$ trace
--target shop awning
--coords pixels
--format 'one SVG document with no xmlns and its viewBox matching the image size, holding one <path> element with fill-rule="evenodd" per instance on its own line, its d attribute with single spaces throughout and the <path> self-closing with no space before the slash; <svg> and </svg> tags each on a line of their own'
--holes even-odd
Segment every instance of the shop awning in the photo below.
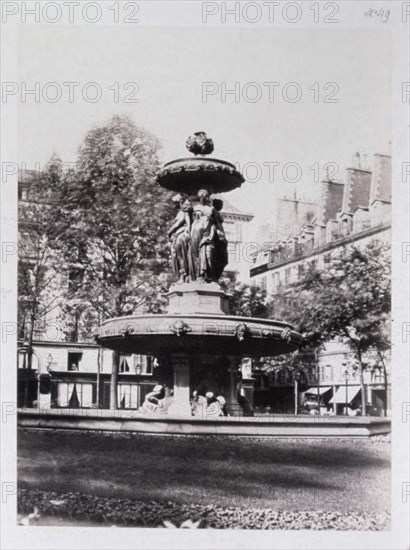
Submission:
<svg viewBox="0 0 410 550">
<path fill-rule="evenodd" d="M 319 393 L 319 395 L 322 395 L 328 391 L 332 389 L 332 387 L 330 386 L 326 386 L 322 387 L 319 387 L 319 392 L 317 387 L 312 387 L 308 389 L 307 389 L 305 393 L 317 395 Z"/>
<path fill-rule="evenodd" d="M 333 397 L 330 399 L 329 403 L 342 404 L 346 404 L 346 386 L 340 386 Z M 351 403 L 351 402 L 356 396 L 360 391 L 360 387 L 354 386 L 347 386 L 347 403 Z"/>
</svg>

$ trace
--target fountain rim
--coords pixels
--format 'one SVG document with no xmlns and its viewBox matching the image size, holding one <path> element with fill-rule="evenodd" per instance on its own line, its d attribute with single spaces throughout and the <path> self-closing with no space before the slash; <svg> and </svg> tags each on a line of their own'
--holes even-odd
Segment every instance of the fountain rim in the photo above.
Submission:
<svg viewBox="0 0 410 550">
<path fill-rule="evenodd" d="M 298 334 L 290 323 L 273 319 L 269 319 L 257 317 L 252 317 L 231 315 L 222 313 L 223 314 L 213 314 L 173 313 L 167 313 L 155 314 L 151 314 L 129 315 L 109 318 L 103 321 L 100 326 L 115 321 L 125 321 L 132 318 L 135 319 L 139 318 L 143 319 L 152 318 L 171 318 L 176 317 L 216 319 L 221 320 L 225 319 L 230 321 L 259 323 L 279 325 L 284 328 L 288 328 L 297 334 Z"/>
<path fill-rule="evenodd" d="M 243 175 L 236 169 L 235 165 L 227 161 L 213 157 L 203 156 L 195 156 L 193 157 L 183 157 L 169 161 L 163 164 L 159 171 L 165 169 L 169 166 L 182 162 L 199 163 L 218 163 L 233 169 L 239 174 L 243 177 Z"/>
<path fill-rule="evenodd" d="M 99 332 L 96 336 L 97 341 L 105 347 L 113 349 L 120 349 L 117 342 L 122 342 L 121 350 L 128 341 L 126 347 L 136 349 L 131 353 L 140 353 L 153 356 L 152 348 L 153 344 L 174 353 L 189 353 L 189 349 L 185 350 L 182 342 L 196 343 L 199 347 L 206 342 L 206 348 L 202 353 L 214 355 L 220 354 L 220 343 L 225 342 L 228 347 L 225 350 L 227 355 L 247 357 L 272 357 L 286 353 L 297 351 L 304 343 L 303 335 L 295 331 L 292 326 L 287 323 L 259 318 L 246 317 L 222 314 L 171 313 L 117 317 L 104 321 L 100 326 Z M 203 325 L 207 323 L 213 324 L 213 330 L 206 330 Z M 134 332 L 137 325 L 138 331 Z M 158 330 L 153 330 L 154 325 Z"/>
<path fill-rule="evenodd" d="M 200 189 L 206 189 L 212 194 L 218 195 L 224 193 L 237 189 L 245 182 L 245 178 L 232 163 L 212 157 L 197 156 L 195 157 L 186 157 L 173 160 L 162 165 L 156 173 L 156 181 L 162 187 L 168 190 L 180 193 L 182 192 L 194 197 Z"/>
</svg>

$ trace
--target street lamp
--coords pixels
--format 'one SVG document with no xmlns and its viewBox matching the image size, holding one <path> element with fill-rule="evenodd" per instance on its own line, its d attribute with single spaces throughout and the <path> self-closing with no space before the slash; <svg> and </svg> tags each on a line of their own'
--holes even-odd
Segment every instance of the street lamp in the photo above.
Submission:
<svg viewBox="0 0 410 550">
<path fill-rule="evenodd" d="M 347 369 L 344 371 L 345 383 L 345 414 L 347 417 L 348 413 L 348 384 L 349 376 L 349 372 Z"/>
<path fill-rule="evenodd" d="M 295 394 L 294 396 L 295 402 L 294 400 L 295 408 L 295 415 L 299 414 L 298 413 L 298 383 L 300 379 L 301 375 L 302 374 L 298 371 L 295 371 L 294 376 L 294 390 Z"/>
<path fill-rule="evenodd" d="M 135 370 L 137 378 L 137 411 L 140 407 L 140 377 L 142 370 L 141 364 L 137 363 L 135 367 Z"/>
<path fill-rule="evenodd" d="M 315 360 L 316 376 L 317 392 L 318 412 L 319 416 L 321 414 L 320 399 L 320 376 L 319 365 L 317 348 L 315 348 L 314 351 Z"/>
<path fill-rule="evenodd" d="M 37 379 L 37 405 L 39 410 L 41 407 L 41 397 L 42 379 L 43 381 L 43 391 L 45 391 L 44 388 L 44 384 L 46 384 L 47 380 L 51 380 L 50 373 L 50 369 L 53 359 L 53 358 L 50 352 L 47 357 L 47 375 L 46 373 L 42 374 L 41 372 L 40 365 L 38 366 Z"/>
<path fill-rule="evenodd" d="M 27 366 L 27 360 L 28 342 L 26 341 L 24 341 L 21 346 L 21 348 L 20 348 L 23 354 L 23 363 L 22 367 L 24 370 Z"/>
</svg>

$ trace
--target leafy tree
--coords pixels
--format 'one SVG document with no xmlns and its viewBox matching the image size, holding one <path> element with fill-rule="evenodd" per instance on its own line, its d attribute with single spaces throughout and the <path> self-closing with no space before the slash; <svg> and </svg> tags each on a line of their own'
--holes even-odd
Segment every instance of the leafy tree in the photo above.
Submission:
<svg viewBox="0 0 410 550">
<path fill-rule="evenodd" d="M 140 311 L 160 311 L 163 306 L 163 295 L 168 285 L 169 269 L 169 253 L 165 228 L 173 214 L 168 193 L 161 189 L 155 181 L 156 172 L 159 168 L 158 151 L 160 146 L 158 140 L 150 133 L 136 126 L 129 118 L 114 116 L 107 124 L 90 130 L 80 148 L 77 167 L 67 174 L 62 191 L 63 199 L 59 214 L 59 223 L 68 229 L 71 244 L 68 257 L 73 281 L 77 287 L 73 301 L 66 306 L 80 317 L 87 311 L 87 306 L 97 313 L 100 319 L 128 315 Z M 112 370 L 110 408 L 117 408 L 117 387 L 119 355 L 114 351 Z"/>
<path fill-rule="evenodd" d="M 27 366 L 24 395 L 24 407 L 29 405 L 29 382 L 32 368 L 33 342 L 35 330 L 47 317 L 52 311 L 61 307 L 66 297 L 66 288 L 61 283 L 60 274 L 65 271 L 66 265 L 62 256 L 57 252 L 64 244 L 64 234 L 56 230 L 53 220 L 54 203 L 62 175 L 62 164 L 60 158 L 53 157 L 43 172 L 30 179 L 27 185 L 28 198 L 19 201 L 18 219 L 19 223 L 18 284 L 18 316 L 19 334 L 23 334 L 27 340 Z"/>
<path fill-rule="evenodd" d="M 321 346 L 328 341 L 335 339 L 347 344 L 354 354 L 356 364 L 359 371 L 362 405 L 362 414 L 365 414 L 366 402 L 363 374 L 369 364 L 366 355 L 376 351 L 383 365 L 386 374 L 386 354 L 390 347 L 390 312 L 391 292 L 389 250 L 385 245 L 373 241 L 364 249 L 353 247 L 343 249 L 339 255 L 333 258 L 327 269 L 322 270 L 310 269 L 302 280 L 293 289 L 277 297 L 273 310 L 290 322 L 305 336 L 307 347 L 313 348 Z"/>
<path fill-rule="evenodd" d="M 270 303 L 266 291 L 255 285 L 250 286 L 243 283 L 237 283 L 231 293 L 230 306 L 231 314 L 238 316 L 255 317 L 264 318 L 268 317 L 270 309 Z"/>
<path fill-rule="evenodd" d="M 231 314 L 239 316 L 266 318 L 272 317 L 273 302 L 267 295 L 266 291 L 255 285 L 250 286 L 243 283 L 237 283 L 231 293 L 230 306 Z M 253 367 L 259 371 L 267 373 L 279 371 L 285 367 L 294 372 L 303 373 L 303 367 L 301 359 L 296 351 L 295 353 L 272 357 L 267 357 L 253 358 Z"/>
</svg>

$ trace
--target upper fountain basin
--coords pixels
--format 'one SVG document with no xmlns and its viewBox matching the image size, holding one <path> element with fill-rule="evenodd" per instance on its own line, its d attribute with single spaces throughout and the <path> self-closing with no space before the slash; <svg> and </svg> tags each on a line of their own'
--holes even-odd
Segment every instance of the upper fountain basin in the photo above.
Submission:
<svg viewBox="0 0 410 550">
<path fill-rule="evenodd" d="M 210 194 L 215 193 L 224 193 L 240 187 L 244 181 L 242 174 L 237 170 L 233 164 L 219 159 L 202 157 L 198 157 L 182 158 L 166 163 L 159 171 L 157 175 L 157 182 L 164 188 L 173 191 L 190 195 L 196 195 L 200 189 L 206 189 Z"/>
</svg>

